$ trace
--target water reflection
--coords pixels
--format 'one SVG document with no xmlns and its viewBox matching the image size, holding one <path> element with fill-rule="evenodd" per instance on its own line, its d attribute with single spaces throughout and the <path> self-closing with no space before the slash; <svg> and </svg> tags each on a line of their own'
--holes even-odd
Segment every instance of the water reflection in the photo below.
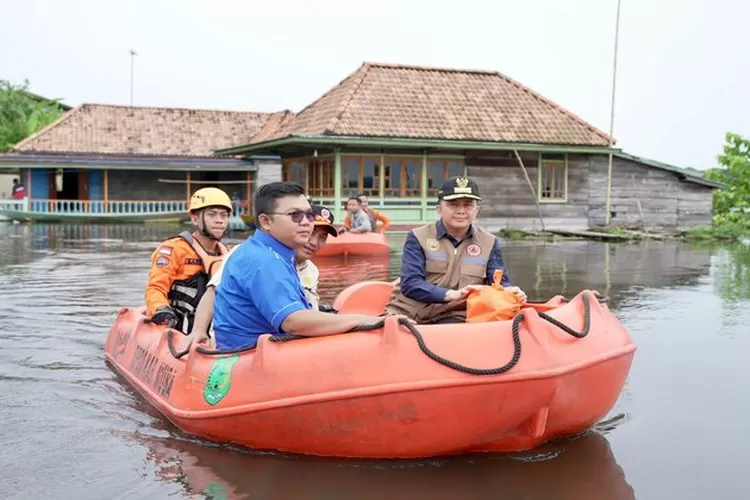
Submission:
<svg viewBox="0 0 750 500">
<path fill-rule="evenodd" d="M 613 298 L 613 303 L 623 300 L 642 289 L 694 285 L 709 274 L 713 249 L 697 247 L 674 241 L 645 241 L 638 244 L 621 244 L 592 241 L 539 242 L 527 241 L 506 243 L 503 252 L 505 262 L 512 280 L 526 291 L 530 300 L 545 300 L 555 295 L 573 296 L 583 289 L 595 289 Z"/>
<path fill-rule="evenodd" d="M 83 248 L 104 252 L 117 250 L 117 244 L 131 242 L 159 242 L 171 237 L 177 236 L 179 232 L 189 228 L 188 226 L 168 223 L 130 225 L 126 224 L 100 225 L 60 224 L 17 224 L 0 222 L 0 241 L 7 239 L 15 241 L 25 246 L 26 250 L 35 251 L 41 251 L 60 250 L 72 248 Z M 243 240 L 250 233 L 244 232 L 230 232 L 227 240 L 235 243 Z M 18 252 L 16 256 L 21 257 L 24 252 Z"/>
<path fill-rule="evenodd" d="M 521 241 L 517 242 L 505 242 L 503 253 L 512 281 L 526 291 L 530 300 L 546 300 L 557 294 L 572 297 L 584 289 L 595 289 L 612 298 L 614 305 L 646 288 L 655 288 L 696 285 L 700 279 L 709 276 L 712 254 L 717 250 L 712 247 L 696 247 L 678 242 L 645 241 L 639 244 L 619 244 L 591 241 Z M 395 251 L 389 261 L 336 257 L 315 260 L 321 271 L 321 283 L 322 295 L 331 301 L 342 288 L 366 279 L 392 280 L 399 276 L 402 237 L 392 238 Z"/>
<path fill-rule="evenodd" d="M 716 289 L 717 294 L 725 300 L 730 302 L 745 301 L 750 300 L 750 242 L 746 242 L 726 247 L 717 252 L 715 259 Z"/>
<path fill-rule="evenodd" d="M 525 289 L 532 300 L 545 300 L 557 294 L 571 296 L 586 288 L 593 288 L 617 300 L 644 288 L 695 285 L 701 277 L 708 276 L 714 255 L 718 259 L 719 293 L 726 297 L 747 298 L 750 294 L 750 247 L 741 245 L 723 251 L 711 246 L 693 246 L 678 242 L 645 241 L 639 244 L 606 243 L 590 241 L 559 241 L 553 242 L 521 241 L 504 243 L 504 258 L 513 282 Z M 141 260 L 137 263 L 147 269 L 148 257 L 158 243 L 177 234 L 183 227 L 176 225 L 109 225 L 97 226 L 66 224 L 0 224 L 0 269 L 63 252 L 119 253 L 124 251 Z M 390 235 L 390 239 L 395 251 L 391 255 L 377 258 L 351 257 L 314 258 L 321 272 L 321 294 L 329 301 L 344 287 L 365 280 L 390 280 L 398 277 L 404 235 Z M 229 245 L 241 242 L 249 234 L 234 232 L 228 240 Z"/>
<path fill-rule="evenodd" d="M 423 498 L 452 500 L 459 499 L 517 498 L 532 499 L 554 498 L 575 500 L 590 499 L 626 500 L 635 498 L 634 489 L 628 484 L 624 472 L 617 462 L 606 438 L 595 430 L 573 440 L 548 444 L 530 453 L 499 456 L 476 455 L 415 461 L 376 461 L 319 459 L 306 457 L 255 454 L 247 451 L 182 439 L 155 438 L 132 434 L 126 437 L 148 448 L 145 460 L 152 464 L 155 477 L 164 482 L 179 484 L 187 494 L 208 494 L 212 498 L 231 498 L 382 499 L 406 499 Z"/>
<path fill-rule="evenodd" d="M 339 292 L 343 289 L 353 284 L 364 281 L 388 281 L 393 272 L 391 258 L 387 255 L 370 257 L 357 256 L 313 258 L 319 270 L 321 300 L 325 303 L 332 303 Z"/>
</svg>

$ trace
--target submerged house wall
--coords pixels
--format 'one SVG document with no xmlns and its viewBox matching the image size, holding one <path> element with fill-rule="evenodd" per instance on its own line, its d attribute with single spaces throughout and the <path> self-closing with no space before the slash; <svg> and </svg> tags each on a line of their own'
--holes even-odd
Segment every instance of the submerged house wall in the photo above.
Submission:
<svg viewBox="0 0 750 500">
<path fill-rule="evenodd" d="M 581 230 L 606 224 L 607 169 L 608 156 L 599 154 L 568 154 L 566 164 L 566 182 L 564 199 L 544 200 L 540 192 L 541 185 L 539 157 L 536 153 L 526 152 L 520 154 L 534 190 L 534 194 L 518 161 L 503 155 L 486 156 L 480 160 L 467 157 L 468 173 L 479 184 L 483 199 L 479 218 L 482 225 L 493 231 L 508 228 L 531 230 L 541 230 L 540 211 L 547 229 Z M 711 224 L 713 191 L 711 187 L 685 181 L 679 174 L 621 158 L 614 157 L 612 171 L 610 224 L 626 227 L 671 230 L 680 230 L 695 226 Z"/>
<path fill-rule="evenodd" d="M 201 188 L 212 185 L 210 181 L 219 181 L 215 186 L 224 190 L 231 197 L 236 193 L 241 199 L 245 199 L 247 173 L 242 171 L 234 172 L 190 172 L 191 181 L 188 186 L 186 171 L 153 171 L 111 170 L 108 174 L 110 200 L 154 200 L 158 201 L 179 200 L 186 200 L 189 196 L 188 192 L 192 193 Z M 223 184 L 227 181 L 236 182 L 231 184 Z"/>
<path fill-rule="evenodd" d="M 627 227 L 673 230 L 684 229 L 698 225 L 712 225 L 712 211 L 713 188 L 684 180 L 679 174 L 621 158 L 614 157 L 613 161 L 611 199 L 611 224 Z M 591 156 L 591 163 L 589 181 L 589 225 L 594 226 L 605 225 L 607 164 L 608 160 L 606 155 Z"/>
<path fill-rule="evenodd" d="M 541 230 L 539 215 L 540 210 L 544 220 L 545 228 L 572 229 L 585 229 L 588 224 L 588 161 L 584 155 L 567 155 L 567 194 L 565 202 L 541 201 L 538 209 L 535 197 L 539 197 L 539 176 L 538 153 L 526 152 L 520 154 L 534 190 L 533 193 L 523 170 L 515 158 L 493 161 L 488 158 L 481 163 L 494 163 L 498 166 L 472 166 L 472 159 L 467 159 L 467 174 L 478 183 L 483 200 L 479 216 L 481 224 L 491 231 L 509 228 L 529 230 Z"/>
</svg>

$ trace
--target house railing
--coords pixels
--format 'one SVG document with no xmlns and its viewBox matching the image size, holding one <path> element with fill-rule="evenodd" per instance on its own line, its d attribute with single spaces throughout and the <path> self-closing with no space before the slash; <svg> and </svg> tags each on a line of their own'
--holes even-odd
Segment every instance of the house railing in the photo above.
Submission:
<svg viewBox="0 0 750 500">
<path fill-rule="evenodd" d="M 102 213 L 125 214 L 160 213 L 179 213 L 187 210 L 187 203 L 183 200 L 168 200 L 164 201 L 148 200 L 120 200 L 114 201 L 92 200 L 35 199 L 34 199 L 30 203 L 30 211 L 46 213 Z"/>
<path fill-rule="evenodd" d="M 164 214 L 185 213 L 187 209 L 187 202 L 183 200 L 83 200 L 41 199 L 33 199 L 28 202 L 29 210 L 33 212 L 52 213 L 91 213 L 132 214 L 148 214 L 155 213 Z M 235 215 L 243 215 L 248 213 L 246 202 L 239 200 L 233 203 L 235 210 Z"/>
<path fill-rule="evenodd" d="M 27 211 L 28 209 L 29 200 L 26 198 L 22 199 L 0 199 L 0 211 L 8 210 L 11 211 Z M 0 221 L 8 220 L 6 216 L 0 214 Z"/>
<path fill-rule="evenodd" d="M 26 198 L 22 199 L 0 199 L 0 210 L 4 210 L 27 211 L 28 207 L 29 200 Z"/>
<path fill-rule="evenodd" d="M 382 212 L 389 217 L 392 223 L 408 223 L 429 222 L 437 219 L 435 208 L 435 203 L 432 199 L 424 200 L 418 197 L 413 199 L 395 198 L 379 198 L 369 197 L 369 207 Z M 343 220 L 345 216 L 343 205 L 336 212 L 335 198 L 329 197 L 321 197 L 313 199 L 315 202 L 326 206 L 332 209 L 336 215 L 336 220 Z M 343 203 L 347 199 L 342 199 Z"/>
</svg>

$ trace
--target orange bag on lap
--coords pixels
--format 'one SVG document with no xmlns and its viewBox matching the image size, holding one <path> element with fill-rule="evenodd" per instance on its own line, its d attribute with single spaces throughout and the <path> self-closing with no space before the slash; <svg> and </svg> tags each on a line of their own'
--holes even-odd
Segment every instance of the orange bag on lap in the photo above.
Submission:
<svg viewBox="0 0 750 500">
<path fill-rule="evenodd" d="M 493 284 L 490 286 L 484 286 L 478 290 L 471 292 L 467 298 L 467 308 L 466 323 L 473 323 L 499 321 L 512 319 L 521 309 L 523 304 L 519 298 L 514 294 L 506 290 L 501 286 L 502 274 L 502 270 L 496 270 L 493 276 Z"/>
</svg>

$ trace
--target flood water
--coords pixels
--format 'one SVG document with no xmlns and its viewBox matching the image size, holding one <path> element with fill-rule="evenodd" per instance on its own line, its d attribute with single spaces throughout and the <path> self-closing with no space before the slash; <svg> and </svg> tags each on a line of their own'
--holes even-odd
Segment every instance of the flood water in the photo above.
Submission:
<svg viewBox="0 0 750 500">
<path fill-rule="evenodd" d="M 609 244 L 585 241 L 541 242 L 505 242 L 504 251 L 511 277 L 534 301 L 561 294 L 571 297 L 583 288 L 596 289 L 612 298 L 611 306 L 639 345 L 625 390 L 603 426 L 577 439 L 548 444 L 531 452 L 506 455 L 456 457 L 417 461 L 331 460 L 252 452 L 214 445 L 186 436 L 161 417 L 105 365 L 104 340 L 119 307 L 141 305 L 151 251 L 159 241 L 175 234 L 176 227 L 136 226 L 15 225 L 0 223 L 0 442 L 0 498 L 92 498 L 413 499 L 750 499 L 750 482 L 744 461 L 750 444 L 750 390 L 750 246 L 715 247 L 653 241 L 636 244 Z M 398 255 L 389 260 L 349 260 L 343 272 L 339 260 L 320 262 L 324 297 L 331 300 L 342 287 L 366 279 L 396 278 L 398 271 Z"/>
</svg>

